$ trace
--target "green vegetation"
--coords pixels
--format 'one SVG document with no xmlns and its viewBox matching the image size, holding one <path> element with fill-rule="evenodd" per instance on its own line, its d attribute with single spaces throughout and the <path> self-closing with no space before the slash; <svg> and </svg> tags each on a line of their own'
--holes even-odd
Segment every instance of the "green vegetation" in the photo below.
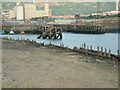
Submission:
<svg viewBox="0 0 120 90">
<path fill-rule="evenodd" d="M 91 3 L 87 3 L 83 2 L 81 3 L 67 3 L 62 6 L 50 6 L 51 9 L 52 7 L 52 11 L 53 15 L 72 15 L 70 14 L 75 15 L 76 13 L 81 14 L 91 14 L 97 12 L 103 12 L 115 10 L 115 3 L 113 2 L 104 3 L 106 2 L 102 3 L 100 3 L 99 6 L 95 3 L 89 2 Z"/>
<path fill-rule="evenodd" d="M 51 16 L 50 18 L 47 16 L 43 16 L 45 17 L 38 17 L 32 18 L 29 20 L 33 21 L 37 21 L 39 20 L 46 21 L 55 21 L 51 19 Z"/>
<path fill-rule="evenodd" d="M 75 16 L 76 19 L 109 19 L 113 18 L 111 19 L 120 17 L 120 14 L 116 15 L 108 15 L 104 16 L 96 15 L 92 16 L 92 15 L 85 17 L 80 17 L 77 13 Z"/>
<path fill-rule="evenodd" d="M 32 21 L 36 21 L 42 19 L 42 17 L 37 17 L 29 19 Z"/>
<path fill-rule="evenodd" d="M 2 2 L 2 9 L 5 10 L 9 10 L 13 9 L 16 3 L 14 2 Z"/>
<path fill-rule="evenodd" d="M 81 19 L 80 15 L 78 14 L 76 14 L 75 17 L 77 19 Z"/>
<path fill-rule="evenodd" d="M 115 2 L 100 2 L 99 5 L 95 2 L 80 2 L 82 3 L 74 2 L 68 2 L 64 3 L 60 2 L 62 3 L 58 3 L 58 5 L 51 5 L 50 3 L 50 7 L 52 10 L 52 15 L 75 15 L 76 13 L 81 14 L 89 14 L 97 12 L 102 12 L 111 11 L 115 10 Z M 15 2 L 3 2 L 2 5 L 3 9 L 12 10 L 10 9 L 14 8 L 15 4 Z M 38 5 L 37 9 L 40 10 L 43 8 L 38 4 L 37 7 Z"/>
<path fill-rule="evenodd" d="M 109 22 L 110 21 L 116 21 L 120 22 L 120 17 L 114 17 L 112 18 L 104 18 L 104 21 L 108 22 L 107 21 Z"/>
</svg>

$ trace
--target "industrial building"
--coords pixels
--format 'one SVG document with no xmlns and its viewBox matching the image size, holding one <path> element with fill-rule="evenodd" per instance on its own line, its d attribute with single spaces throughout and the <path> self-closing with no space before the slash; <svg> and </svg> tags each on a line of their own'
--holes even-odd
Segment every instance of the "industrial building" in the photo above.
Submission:
<svg viewBox="0 0 120 90">
<path fill-rule="evenodd" d="M 35 17 L 39 17 L 48 16 L 48 18 L 51 14 L 51 12 L 49 8 L 49 5 L 47 4 L 44 5 L 44 9 L 42 10 L 36 10 L 36 5 L 34 4 L 26 4 L 22 5 L 19 3 L 18 2 L 13 10 L 10 10 L 9 14 L 9 18 L 16 18 L 17 20 L 30 19 Z"/>
</svg>

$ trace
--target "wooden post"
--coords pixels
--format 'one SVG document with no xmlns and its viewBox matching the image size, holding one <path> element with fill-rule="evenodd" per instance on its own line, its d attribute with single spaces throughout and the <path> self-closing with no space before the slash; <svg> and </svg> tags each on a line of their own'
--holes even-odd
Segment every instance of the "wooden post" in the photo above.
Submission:
<svg viewBox="0 0 120 90">
<path fill-rule="evenodd" d="M 52 45 L 50 41 L 49 46 L 51 46 Z"/>
<path fill-rule="evenodd" d="M 45 45 L 43 41 L 43 47 Z"/>
<path fill-rule="evenodd" d="M 111 50 L 109 50 L 108 57 L 111 58 Z"/>
<path fill-rule="evenodd" d="M 90 50 L 92 50 L 92 45 L 90 45 Z"/>
<path fill-rule="evenodd" d="M 35 41 L 32 40 L 31 42 L 33 43 Z"/>
<path fill-rule="evenodd" d="M 99 47 L 98 45 L 97 50 L 99 53 Z"/>
<path fill-rule="evenodd" d="M 57 39 L 57 28 L 55 26 L 55 32 L 54 39 Z"/>
<path fill-rule="evenodd" d="M 103 54 L 103 47 L 101 47 L 101 51 Z"/>
<path fill-rule="evenodd" d="M 82 43 L 82 45 L 82 50 L 84 47 Z"/>
<path fill-rule="evenodd" d="M 29 41 L 29 39 L 25 40 L 28 41 Z"/>
<path fill-rule="evenodd" d="M 100 54 L 101 56 L 103 52 L 103 47 L 101 47 Z"/>
<path fill-rule="evenodd" d="M 52 33 L 51 30 L 51 26 L 49 29 L 50 33 L 49 34 L 49 39 L 53 38 L 51 37 Z"/>
<path fill-rule="evenodd" d="M 77 50 L 78 50 L 78 47 L 75 47 L 72 49 Z"/>
<path fill-rule="evenodd" d="M 107 50 L 105 47 L 104 56 L 106 56 Z"/>
<path fill-rule="evenodd" d="M 60 47 L 64 47 L 64 44 L 62 43 L 60 43 Z"/>
<path fill-rule="evenodd" d="M 86 43 L 84 43 L 83 47 L 84 45 L 84 49 L 86 49 Z"/>
<path fill-rule="evenodd" d="M 120 55 L 120 51 L 118 49 L 118 57 Z"/>
<path fill-rule="evenodd" d="M 62 39 L 62 29 L 61 27 L 59 33 L 60 39 Z"/>
</svg>

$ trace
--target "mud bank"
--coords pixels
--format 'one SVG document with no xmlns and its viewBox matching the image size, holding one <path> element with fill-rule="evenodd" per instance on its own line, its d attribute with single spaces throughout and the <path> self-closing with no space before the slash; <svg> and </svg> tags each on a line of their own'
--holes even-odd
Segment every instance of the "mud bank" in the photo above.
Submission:
<svg viewBox="0 0 120 90">
<path fill-rule="evenodd" d="M 117 66 L 114 66 L 106 61 L 105 59 L 100 60 L 99 58 L 93 57 L 75 52 L 72 52 L 68 50 L 61 49 L 50 47 L 46 47 L 42 45 L 38 45 L 27 42 L 8 40 L 2 40 L 2 68 L 3 73 L 2 76 L 2 84 L 3 88 L 117 88 L 118 86 L 118 71 Z M 102 62 L 97 62 L 97 61 L 101 61 Z"/>
</svg>

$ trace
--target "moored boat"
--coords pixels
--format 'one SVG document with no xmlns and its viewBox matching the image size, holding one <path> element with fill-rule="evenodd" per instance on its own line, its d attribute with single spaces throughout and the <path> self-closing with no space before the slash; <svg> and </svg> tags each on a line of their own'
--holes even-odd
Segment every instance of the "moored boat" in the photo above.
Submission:
<svg viewBox="0 0 120 90">
<path fill-rule="evenodd" d="M 12 31 L 10 31 L 9 35 L 13 35 L 16 34 Z"/>
<path fill-rule="evenodd" d="M 24 35 L 26 33 L 23 31 L 19 34 Z"/>
</svg>

